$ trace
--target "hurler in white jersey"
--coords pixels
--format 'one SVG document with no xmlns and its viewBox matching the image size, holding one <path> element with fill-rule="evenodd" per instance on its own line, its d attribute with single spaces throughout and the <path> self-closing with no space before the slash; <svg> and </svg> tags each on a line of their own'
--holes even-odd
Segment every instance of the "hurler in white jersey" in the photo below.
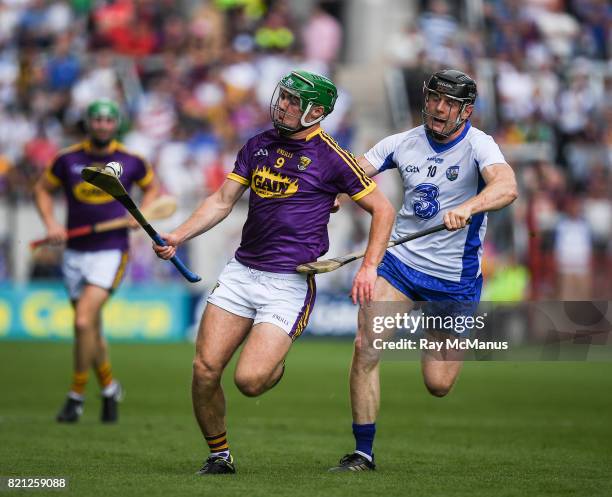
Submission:
<svg viewBox="0 0 612 497">
<path fill-rule="evenodd" d="M 408 307 L 417 301 L 474 305 L 478 303 L 482 286 L 481 261 L 488 211 L 497 210 L 509 205 L 517 196 L 515 176 L 492 137 L 472 126 L 469 119 L 478 93 L 475 81 L 463 72 L 450 69 L 434 73 L 424 86 L 423 125 L 383 139 L 357 160 L 369 176 L 391 169 L 397 169 L 404 187 L 404 200 L 394 228 L 393 239 L 428 228 L 443 222 L 448 229 L 387 250 L 379 269 L 373 300 L 380 302 L 405 302 Z M 376 469 L 372 450 L 380 401 L 379 370 L 380 352 L 372 346 L 374 337 L 371 330 L 372 311 L 363 306 L 359 312 L 359 323 L 350 375 L 351 399 L 356 447 L 354 452 L 343 457 L 333 471 L 359 471 Z M 431 395 L 442 397 L 450 391 L 461 369 L 462 361 L 443 350 L 422 355 L 423 381 Z"/>
</svg>

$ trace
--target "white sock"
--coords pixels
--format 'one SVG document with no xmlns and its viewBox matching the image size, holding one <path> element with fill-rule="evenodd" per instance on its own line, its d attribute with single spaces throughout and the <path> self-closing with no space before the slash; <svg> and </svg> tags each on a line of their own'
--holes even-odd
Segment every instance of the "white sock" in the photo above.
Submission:
<svg viewBox="0 0 612 497">
<path fill-rule="evenodd" d="M 363 452 L 355 450 L 354 452 L 362 456 L 368 460 L 370 462 L 372 462 L 373 459 L 372 456 L 369 455 Z"/>
<path fill-rule="evenodd" d="M 102 390 L 102 395 L 105 397 L 109 397 L 113 396 L 116 392 L 118 385 L 116 381 L 112 379 L 112 382 L 106 387 Z"/>
<path fill-rule="evenodd" d="M 211 455 L 220 456 L 227 460 L 229 460 L 230 456 L 230 451 L 228 450 L 224 450 L 226 451 L 217 452 L 213 454 L 212 452 Z"/>
<path fill-rule="evenodd" d="M 76 392 L 71 391 L 68 393 L 68 397 L 71 399 L 82 402 L 84 401 L 84 395 L 76 393 Z"/>
</svg>

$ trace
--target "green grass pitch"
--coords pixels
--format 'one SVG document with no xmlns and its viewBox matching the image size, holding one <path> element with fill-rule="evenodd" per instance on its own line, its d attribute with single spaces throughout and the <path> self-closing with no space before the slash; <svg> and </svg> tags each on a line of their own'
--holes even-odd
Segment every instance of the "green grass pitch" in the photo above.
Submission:
<svg viewBox="0 0 612 497">
<path fill-rule="evenodd" d="M 232 384 L 230 373 L 225 379 L 229 413 L 229 440 L 237 463 L 238 475 L 204 478 L 193 475 L 207 453 L 192 415 L 190 402 L 191 344 L 111 346 L 114 370 L 127 392 L 118 426 L 102 426 L 98 420 L 100 403 L 96 383 L 91 380 L 84 418 L 75 426 L 57 425 L 54 420 L 70 379 L 70 344 L 0 342 L 0 476 L 68 476 L 71 495 L 85 496 L 266 496 L 349 496 L 353 495 L 471 497 L 534 496 L 612 496 L 612 363 L 467 363 L 453 392 L 444 400 L 426 395 L 417 363 L 385 362 L 382 367 L 382 405 L 375 448 L 379 469 L 376 473 L 328 474 L 325 470 L 353 447 L 347 381 L 352 342 L 301 339 L 290 354 L 285 378 L 274 390 L 257 399 L 244 398 Z"/>
</svg>

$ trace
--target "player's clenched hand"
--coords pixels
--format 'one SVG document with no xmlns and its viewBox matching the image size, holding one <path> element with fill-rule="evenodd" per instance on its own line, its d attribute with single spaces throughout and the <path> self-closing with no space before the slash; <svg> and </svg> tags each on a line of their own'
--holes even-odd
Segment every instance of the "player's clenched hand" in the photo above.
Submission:
<svg viewBox="0 0 612 497">
<path fill-rule="evenodd" d="M 175 256 L 176 252 L 176 248 L 180 242 L 178 236 L 172 234 L 160 233 L 160 237 L 168 244 L 165 246 L 160 246 L 153 242 L 153 249 L 158 257 L 166 260 L 170 259 Z"/>
<path fill-rule="evenodd" d="M 66 230 L 63 225 L 56 222 L 52 222 L 47 228 L 47 237 L 51 243 L 58 243 L 56 244 L 62 243 L 67 240 L 67 235 Z"/>
<path fill-rule="evenodd" d="M 461 205 L 457 207 L 448 211 L 444 215 L 444 224 L 448 230 L 453 231 L 465 227 L 472 213 L 471 207 Z"/>
<path fill-rule="evenodd" d="M 358 302 L 362 305 L 371 301 L 374 294 L 374 288 L 377 277 L 377 270 L 376 266 L 362 264 L 354 279 L 351 293 L 351 297 L 354 304 Z"/>
</svg>

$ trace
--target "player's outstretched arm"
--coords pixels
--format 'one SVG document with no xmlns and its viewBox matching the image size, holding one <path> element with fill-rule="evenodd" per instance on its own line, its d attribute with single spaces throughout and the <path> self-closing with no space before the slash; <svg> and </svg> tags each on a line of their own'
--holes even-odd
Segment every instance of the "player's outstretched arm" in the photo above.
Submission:
<svg viewBox="0 0 612 497">
<path fill-rule="evenodd" d="M 486 184 L 485 188 L 477 195 L 460 205 L 448 211 L 444 215 L 444 222 L 448 230 L 455 230 L 465 227 L 468 219 L 472 216 L 481 212 L 492 211 L 502 209 L 514 201 L 518 195 L 515 175 L 511 167 L 507 164 L 494 164 L 484 168 L 481 173 Z"/>
<path fill-rule="evenodd" d="M 356 202 L 372 215 L 368 243 L 362 264 L 354 279 L 351 294 L 353 304 L 358 302 L 362 305 L 373 298 L 374 287 L 377 276 L 377 268 L 384 255 L 390 236 L 395 216 L 395 209 L 383 193 L 377 188 Z"/>
<path fill-rule="evenodd" d="M 205 199 L 186 221 L 172 232 L 168 234 L 162 233 L 159 235 L 169 244 L 164 247 L 153 244 L 154 250 L 158 256 L 164 259 L 168 259 L 174 256 L 178 245 L 209 230 L 227 217 L 232 210 L 235 204 L 247 188 L 238 182 L 228 179 L 223 184 L 214 194 Z"/>
<path fill-rule="evenodd" d="M 53 243 L 60 243 L 66 240 L 67 236 L 65 227 L 57 221 L 54 215 L 52 191 L 56 188 L 43 174 L 36 183 L 33 190 L 35 203 L 40 216 L 47 230 L 47 238 Z"/>
</svg>

